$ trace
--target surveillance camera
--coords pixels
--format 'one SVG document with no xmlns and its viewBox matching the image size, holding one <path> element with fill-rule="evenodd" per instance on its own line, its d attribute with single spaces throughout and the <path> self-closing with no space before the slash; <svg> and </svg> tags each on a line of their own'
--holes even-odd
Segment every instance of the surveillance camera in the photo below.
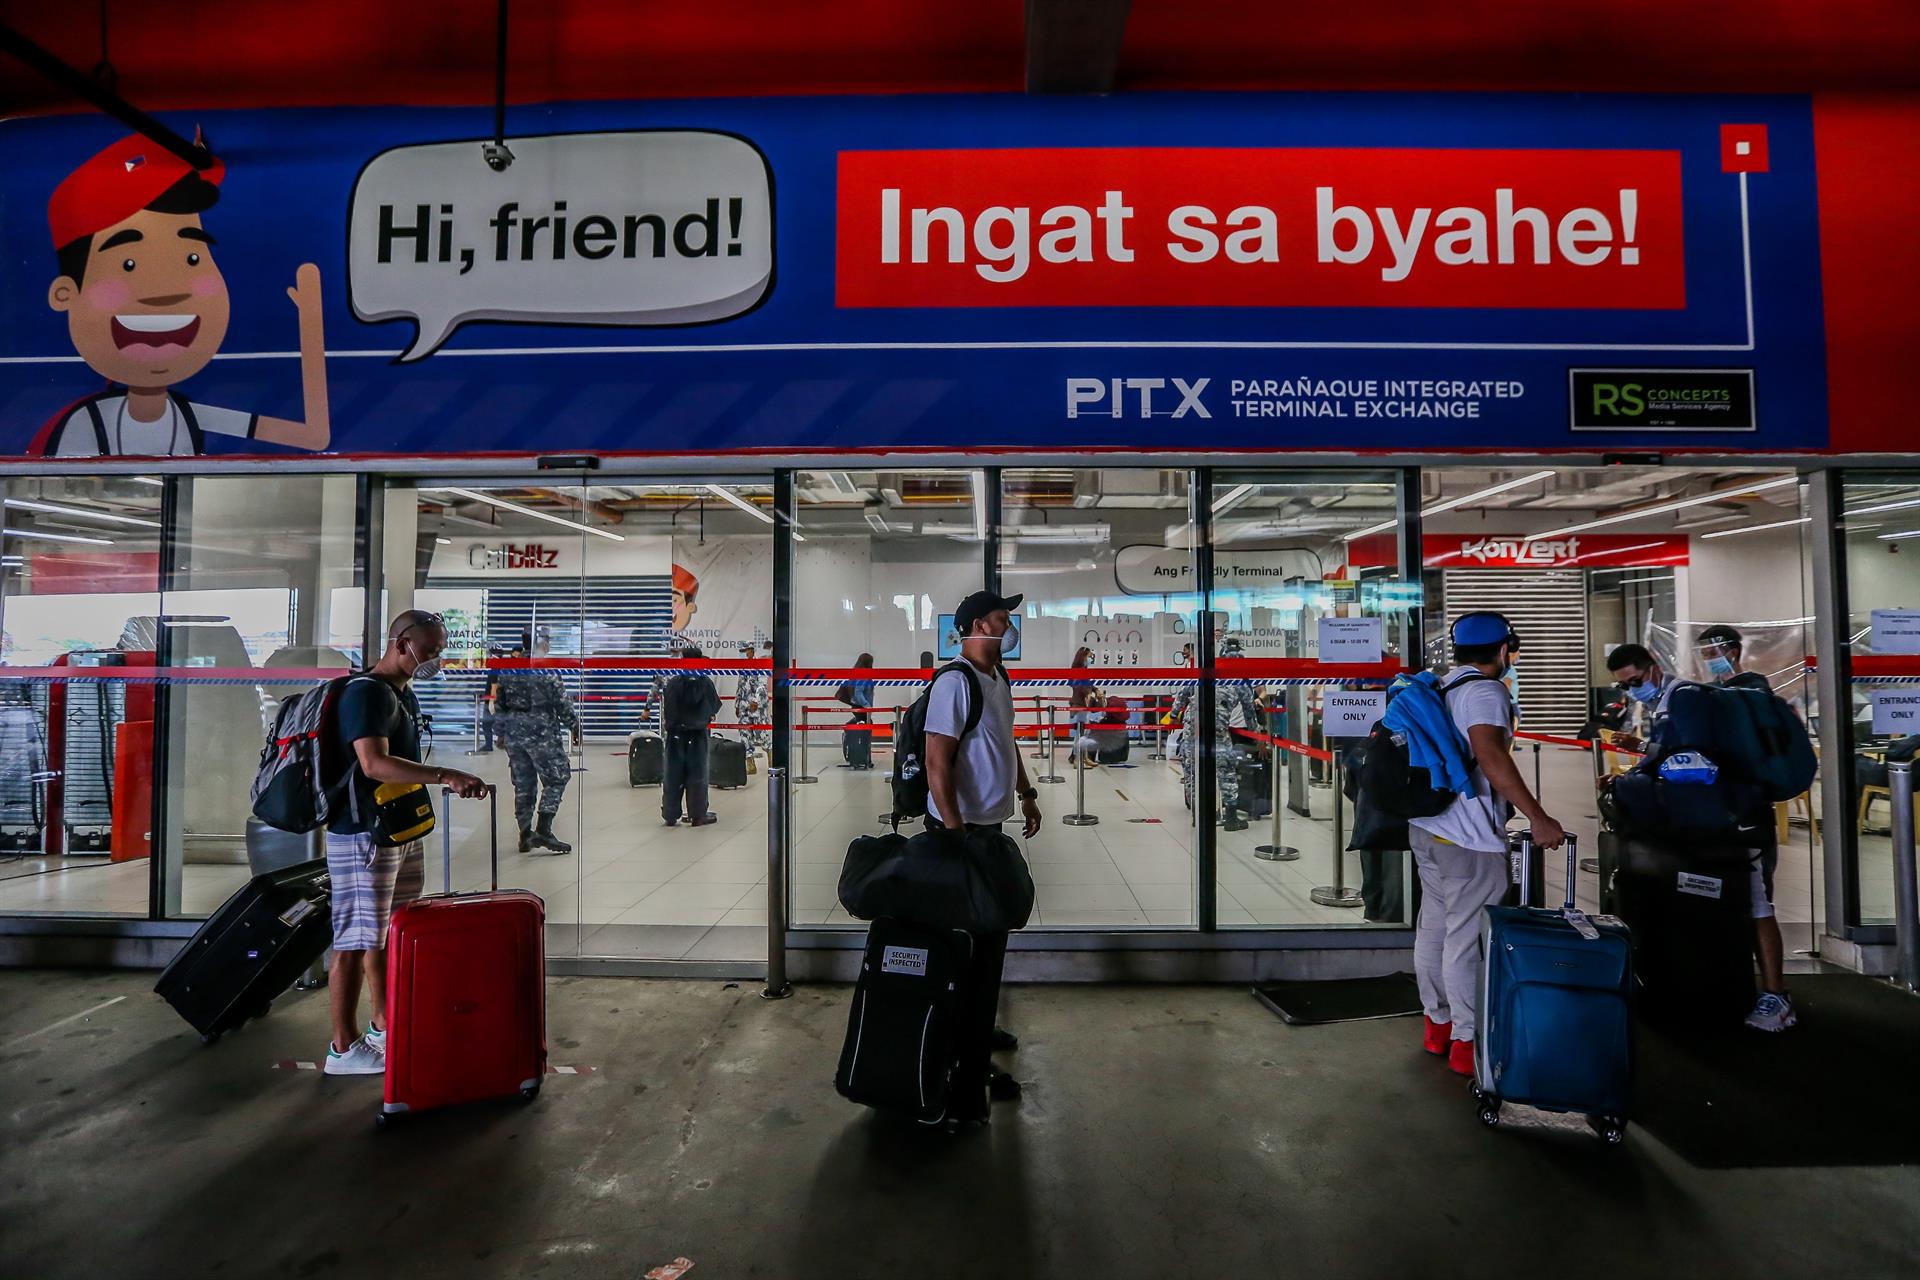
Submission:
<svg viewBox="0 0 1920 1280">
<path fill-rule="evenodd" d="M 483 157 L 490 168 L 497 172 L 503 172 L 514 162 L 515 156 L 504 142 L 490 142 L 482 144 Z"/>
</svg>

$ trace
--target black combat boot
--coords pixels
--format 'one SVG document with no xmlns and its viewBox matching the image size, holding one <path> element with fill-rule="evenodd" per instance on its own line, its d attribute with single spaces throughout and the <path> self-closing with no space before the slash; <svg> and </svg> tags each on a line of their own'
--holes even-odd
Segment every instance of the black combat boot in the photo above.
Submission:
<svg viewBox="0 0 1920 1280">
<path fill-rule="evenodd" d="M 528 815 L 518 818 L 518 852 L 523 854 L 530 853 L 533 848 L 532 816 Z"/>
<path fill-rule="evenodd" d="M 553 834 L 552 827 L 554 815 L 543 813 L 538 816 L 538 824 L 531 841 L 534 846 L 548 850 L 555 854 L 569 854 L 573 851 L 571 845 L 559 839 Z"/>
</svg>

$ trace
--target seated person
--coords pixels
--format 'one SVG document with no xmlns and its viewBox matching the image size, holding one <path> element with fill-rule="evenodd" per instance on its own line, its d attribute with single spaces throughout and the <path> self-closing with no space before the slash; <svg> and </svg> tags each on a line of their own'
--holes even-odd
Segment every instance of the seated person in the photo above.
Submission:
<svg viewBox="0 0 1920 1280">
<path fill-rule="evenodd" d="M 1130 707 L 1118 695 L 1109 695 L 1099 716 L 1073 744 L 1070 760 L 1083 756 L 1092 764 L 1118 764 L 1126 761 L 1128 755 Z"/>
</svg>

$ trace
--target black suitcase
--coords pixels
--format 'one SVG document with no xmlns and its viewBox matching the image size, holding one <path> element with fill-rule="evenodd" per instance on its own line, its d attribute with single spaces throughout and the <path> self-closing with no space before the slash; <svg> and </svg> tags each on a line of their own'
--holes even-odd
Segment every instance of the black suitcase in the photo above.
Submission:
<svg viewBox="0 0 1920 1280">
<path fill-rule="evenodd" d="M 636 787 L 662 784 L 664 779 L 664 745 L 660 735 L 649 732 L 639 732 L 630 735 L 628 761 L 630 786 Z"/>
<path fill-rule="evenodd" d="M 848 767 L 859 770 L 872 769 L 872 733 L 867 722 L 858 722 L 843 730 L 843 757 Z"/>
<path fill-rule="evenodd" d="M 1634 969 L 1640 981 L 1640 1008 L 1650 1020 L 1683 1029 L 1739 1027 L 1756 1002 L 1750 893 L 1751 861 L 1748 849 L 1679 850 L 1623 838 L 1614 875 L 1614 913 L 1631 929 L 1635 944 Z"/>
<path fill-rule="evenodd" d="M 290 833 L 268 825 L 250 816 L 245 824 L 245 843 L 250 874 L 257 876 L 290 867 L 325 859 L 325 831 L 319 829 L 306 833 Z M 328 955 L 323 951 L 293 984 L 299 990 L 317 989 L 326 985 Z"/>
<path fill-rule="evenodd" d="M 747 783 L 747 756 L 744 744 L 734 739 L 709 736 L 709 786 L 721 789 L 742 789 Z"/>
<path fill-rule="evenodd" d="M 329 881 L 325 862 L 306 863 L 256 876 L 221 906 L 165 969 L 154 988 L 210 1043 L 250 1018 L 264 1016 L 272 1004 L 331 944 Z"/>
<path fill-rule="evenodd" d="M 836 1091 L 852 1102 L 905 1113 L 925 1125 L 939 1124 L 946 1115 L 960 993 L 972 952 L 972 938 L 963 931 L 926 928 L 880 918 L 870 928 L 835 1080 Z"/>
</svg>

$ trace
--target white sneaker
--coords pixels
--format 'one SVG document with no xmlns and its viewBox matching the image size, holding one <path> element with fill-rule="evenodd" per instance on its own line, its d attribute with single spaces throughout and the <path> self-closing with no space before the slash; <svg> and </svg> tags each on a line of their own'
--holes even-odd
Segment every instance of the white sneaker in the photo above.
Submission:
<svg viewBox="0 0 1920 1280">
<path fill-rule="evenodd" d="M 1781 1032 L 1796 1025 L 1797 1021 L 1789 996 L 1764 991 L 1744 1023 L 1747 1027 L 1769 1032 Z"/>
<path fill-rule="evenodd" d="M 333 1075 L 366 1075 L 383 1074 L 385 1069 L 385 1059 L 383 1051 L 362 1039 L 356 1039 L 344 1052 L 336 1051 L 330 1043 L 322 1072 Z"/>
<path fill-rule="evenodd" d="M 376 1029 L 369 1024 L 362 1038 L 366 1044 L 380 1053 L 384 1056 L 387 1045 L 387 1032 L 383 1029 Z"/>
</svg>

